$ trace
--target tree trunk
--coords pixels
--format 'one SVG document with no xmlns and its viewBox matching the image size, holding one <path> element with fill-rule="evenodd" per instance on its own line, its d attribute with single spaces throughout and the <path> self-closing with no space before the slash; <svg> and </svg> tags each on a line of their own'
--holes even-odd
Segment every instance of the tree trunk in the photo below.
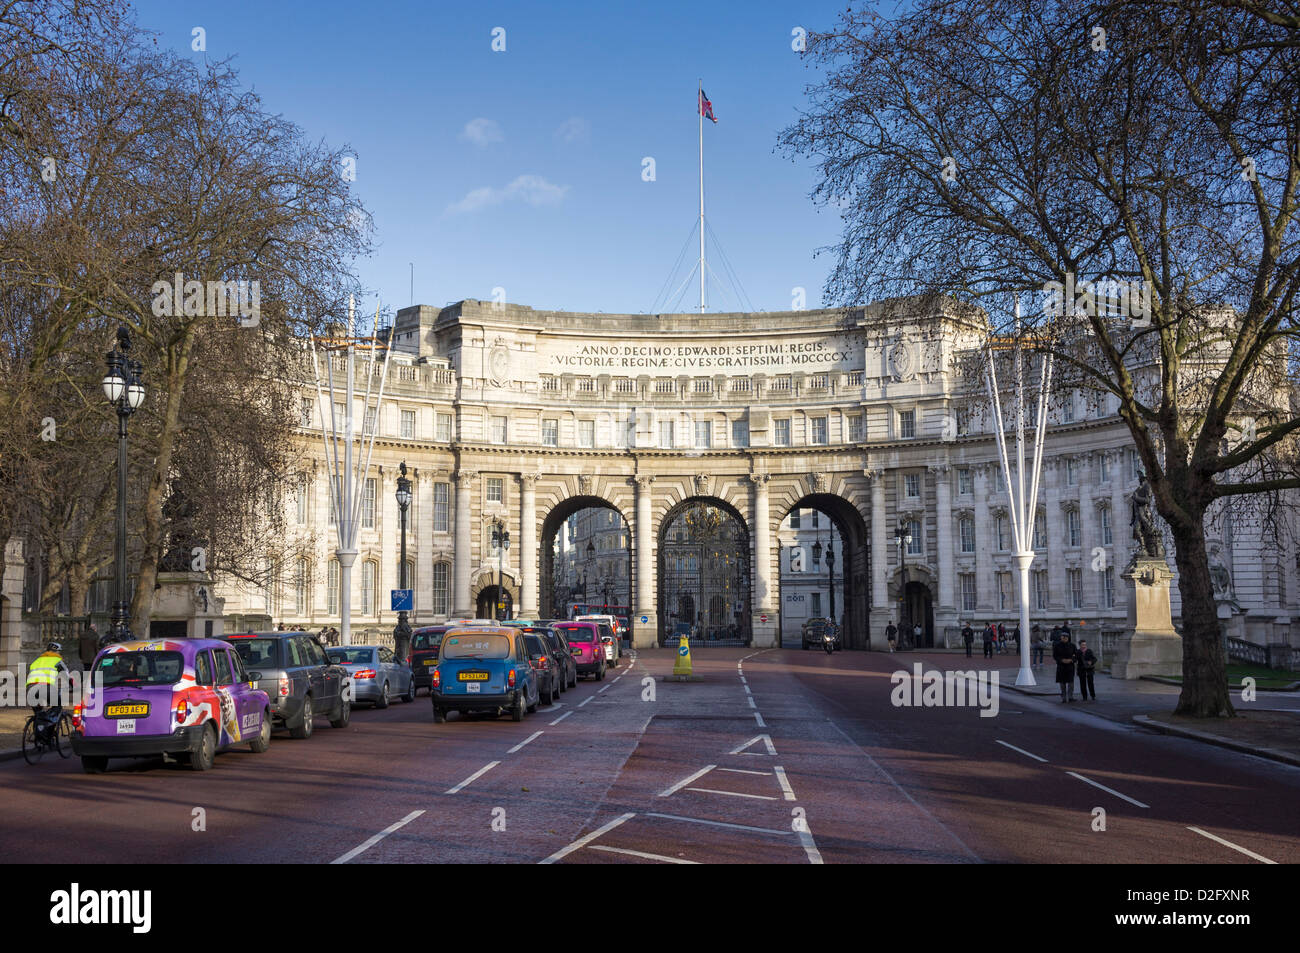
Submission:
<svg viewBox="0 0 1300 953">
<path fill-rule="evenodd" d="M 1179 574 L 1179 590 L 1182 602 L 1183 684 L 1175 714 L 1197 717 L 1233 717 L 1235 713 L 1229 696 L 1224 655 L 1205 542 L 1203 513 L 1198 510 L 1188 524 L 1174 529 L 1175 561 Z"/>
</svg>

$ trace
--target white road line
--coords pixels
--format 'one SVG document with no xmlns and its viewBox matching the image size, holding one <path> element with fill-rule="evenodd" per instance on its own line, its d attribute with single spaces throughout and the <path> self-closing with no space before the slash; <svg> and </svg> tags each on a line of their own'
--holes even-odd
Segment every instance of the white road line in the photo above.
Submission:
<svg viewBox="0 0 1300 953">
<path fill-rule="evenodd" d="M 687 785 L 692 783 L 700 778 L 716 767 L 713 763 L 694 773 L 663 791 L 657 796 L 662 797 L 669 796 Z"/>
<path fill-rule="evenodd" d="M 747 695 L 752 695 L 752 693 L 750 689 L 747 684 L 746 684 L 742 686 Z"/>
<path fill-rule="evenodd" d="M 551 864 L 561 859 L 570 853 L 583 847 L 588 843 L 634 817 L 636 813 L 626 813 L 614 819 L 596 830 L 589 833 L 539 862 L 541 864 Z"/>
<path fill-rule="evenodd" d="M 745 749 L 760 741 L 763 741 L 767 750 L 767 754 L 774 756 L 776 755 L 776 750 L 769 735 L 765 734 L 761 734 L 738 746 L 728 753 L 734 755 L 743 753 L 748 754 L 762 754 L 757 752 L 746 752 Z"/>
<path fill-rule="evenodd" d="M 541 735 L 543 731 L 539 730 L 527 738 L 510 749 L 509 749 L 507 753 L 516 753 L 526 745 Z"/>
<path fill-rule="evenodd" d="M 747 702 L 751 708 L 756 709 L 757 707 L 751 694 L 750 696 L 747 696 Z"/>
<path fill-rule="evenodd" d="M 689 860 L 622 848 L 594 844 L 588 849 L 604 851 L 675 864 L 689 865 L 698 864 L 699 862 Z"/>
<path fill-rule="evenodd" d="M 598 694 L 602 694 L 607 691 L 612 687 L 612 683 L 607 685 L 598 691 Z"/>
<path fill-rule="evenodd" d="M 1265 864 L 1276 865 L 1277 862 L 1263 856 L 1208 832 L 1196 827 L 1189 826 L 1188 829 L 1228 847 L 1244 854 Z"/>
<path fill-rule="evenodd" d="M 694 787 L 690 787 L 685 790 L 701 793 L 709 793 L 721 795 L 748 798 L 753 799 L 774 800 L 778 800 L 775 797 L 711 789 L 707 789 Z"/>
<path fill-rule="evenodd" d="M 624 675 L 620 675 L 618 676 L 612 680 L 611 684 L 613 684 L 620 680 L 623 676 Z"/>
<path fill-rule="evenodd" d="M 737 773 L 752 775 L 771 776 L 772 772 L 768 771 L 761 771 L 721 767 L 716 770 L 724 772 Z"/>
<path fill-rule="evenodd" d="M 796 798 L 783 767 L 779 766 L 774 766 L 774 772 L 783 791 L 785 800 L 790 801 L 796 800 Z"/>
<path fill-rule="evenodd" d="M 824 861 L 815 843 L 805 817 L 796 832 L 811 865 L 823 865 Z"/>
<path fill-rule="evenodd" d="M 753 714 L 759 727 L 768 727 L 760 714 L 756 709 Z"/>
<path fill-rule="evenodd" d="M 584 706 L 594 699 L 597 696 L 590 696 L 582 701 L 584 702 L 579 703 L 577 707 L 580 708 Z"/>
<path fill-rule="evenodd" d="M 1149 805 L 1143 803 L 1137 800 L 1099 783 L 1072 771 L 1067 771 L 1066 773 L 1082 781 L 1107 792 L 1115 796 L 1140 808 L 1149 809 Z"/>
<path fill-rule="evenodd" d="M 716 821 L 652 812 L 648 812 L 643 816 L 687 822 L 747 831 L 785 836 L 793 834 L 793 830 L 779 830 L 762 828 L 725 822 Z"/>
<path fill-rule="evenodd" d="M 444 793 L 450 795 L 455 794 L 464 788 L 496 766 L 500 764 L 500 761 L 492 761 L 467 778 L 459 784 Z"/>
<path fill-rule="evenodd" d="M 1043 763 L 1049 763 L 1046 759 L 1013 745 L 1001 740 L 997 740 L 997 743 Z"/>
<path fill-rule="evenodd" d="M 567 711 L 561 715 L 553 721 L 549 723 L 550 727 L 556 725 L 565 718 L 573 714 L 573 711 Z"/>
<path fill-rule="evenodd" d="M 331 864 L 345 864 L 355 857 L 372 847 L 385 837 L 399 829 L 425 813 L 425 810 L 415 810 L 399 821 L 389 826 L 379 833 L 369 838 L 363 843 L 332 861 Z"/>
</svg>

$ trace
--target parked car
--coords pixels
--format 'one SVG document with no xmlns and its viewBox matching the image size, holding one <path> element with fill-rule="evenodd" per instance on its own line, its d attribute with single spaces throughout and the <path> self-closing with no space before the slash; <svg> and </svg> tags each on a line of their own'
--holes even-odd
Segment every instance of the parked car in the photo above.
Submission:
<svg viewBox="0 0 1300 953">
<path fill-rule="evenodd" d="M 413 632 L 408 662 L 411 669 L 416 692 L 420 688 L 430 689 L 432 682 L 432 669 L 437 663 L 442 637 L 451 626 L 447 624 L 416 628 Z"/>
<path fill-rule="evenodd" d="M 325 716 L 334 728 L 345 728 L 350 721 L 351 705 L 345 691 L 349 678 L 347 668 L 331 662 L 317 637 L 305 632 L 278 631 L 230 635 L 227 640 L 237 651 L 258 687 L 268 693 L 274 727 L 288 729 L 293 738 L 308 738 L 313 732 L 316 716 Z"/>
<path fill-rule="evenodd" d="M 612 615 L 581 615 L 576 617 L 575 621 L 586 621 L 596 623 L 600 630 L 600 634 L 605 653 L 607 663 L 609 667 L 616 667 L 621 657 L 621 640 L 615 633 L 616 620 Z"/>
<path fill-rule="evenodd" d="M 86 773 L 104 772 L 111 757 L 178 756 L 199 772 L 212 768 L 216 752 L 246 742 L 255 753 L 266 752 L 271 740 L 271 704 L 266 692 L 255 688 L 239 657 L 225 641 L 202 639 L 121 642 L 105 648 L 94 658 L 88 698 L 74 705 L 71 744 Z"/>
<path fill-rule="evenodd" d="M 550 644 L 539 632 L 524 630 L 524 647 L 538 680 L 539 699 L 542 704 L 551 705 L 555 702 L 561 692 L 560 683 L 565 674 L 556 662 Z"/>
<path fill-rule="evenodd" d="M 829 630 L 833 638 L 833 648 L 838 651 L 841 647 L 838 630 L 833 621 L 827 618 L 818 618 L 814 617 L 804 622 L 801 628 L 801 643 L 802 649 L 806 650 L 811 647 L 822 648 L 825 633 Z"/>
<path fill-rule="evenodd" d="M 577 666 L 570 648 L 563 634 L 549 623 L 545 625 L 540 625 L 524 630 L 528 632 L 535 631 L 541 634 L 550 647 L 557 666 L 562 673 L 559 683 L 559 689 L 562 694 L 570 687 L 576 687 L 577 681 Z"/>
<path fill-rule="evenodd" d="M 606 653 L 600 638 L 599 626 L 594 622 L 568 621 L 559 621 L 552 625 L 566 640 L 571 650 L 578 674 L 592 675 L 596 680 L 603 680 L 606 672 Z"/>
<path fill-rule="evenodd" d="M 352 702 L 367 702 L 380 709 L 388 708 L 392 696 L 400 696 L 405 703 L 415 701 L 415 682 L 409 663 L 397 657 L 393 651 L 383 646 L 367 645 L 335 647 L 326 650 L 330 661 L 343 666 L 349 672 L 353 687 Z"/>
<path fill-rule="evenodd" d="M 538 679 L 525 644 L 525 635 L 517 629 L 503 626 L 491 627 L 456 626 L 447 630 L 440 647 L 438 664 L 433 668 L 431 694 L 435 722 L 444 722 L 449 711 L 456 710 L 463 716 L 470 712 L 489 712 L 496 716 L 508 711 L 514 721 L 521 721 L 525 713 L 535 711 L 539 701 Z"/>
</svg>

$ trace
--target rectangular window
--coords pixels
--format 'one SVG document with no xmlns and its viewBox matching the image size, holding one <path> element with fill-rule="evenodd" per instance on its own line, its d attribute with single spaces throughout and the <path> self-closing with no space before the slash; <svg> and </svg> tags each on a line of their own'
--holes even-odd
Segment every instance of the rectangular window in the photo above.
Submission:
<svg viewBox="0 0 1300 953">
<path fill-rule="evenodd" d="M 967 517 L 960 520 L 959 525 L 960 549 L 962 553 L 975 553 L 975 528 L 973 519 Z"/>
<path fill-rule="evenodd" d="M 749 425 L 747 420 L 736 420 L 732 422 L 732 446 L 738 448 L 749 447 Z"/>
<path fill-rule="evenodd" d="M 1034 573 L 1035 602 L 1037 610 L 1046 610 L 1048 606 L 1048 572 L 1040 570 Z"/>
<path fill-rule="evenodd" d="M 1066 484 L 1072 486 L 1077 485 L 1077 468 L 1075 459 L 1069 456 L 1066 460 Z"/>
<path fill-rule="evenodd" d="M 1071 509 L 1067 513 L 1068 546 L 1075 547 L 1081 545 L 1081 529 L 1080 514 L 1078 510 Z"/>
<path fill-rule="evenodd" d="M 491 417 L 491 442 L 500 445 L 504 445 L 507 441 L 507 418 L 504 416 L 494 416 Z"/>
<path fill-rule="evenodd" d="M 1099 455 L 1099 482 L 1104 483 L 1110 481 L 1110 456 L 1108 452 L 1104 452 Z"/>
<path fill-rule="evenodd" d="M 1003 516 L 998 516 L 995 521 L 997 549 L 1000 551 L 1006 551 L 1009 547 L 1008 522 L 1007 517 Z"/>
<path fill-rule="evenodd" d="M 437 615 L 447 615 L 449 611 L 449 594 L 448 575 L 449 563 L 440 562 L 433 565 L 433 612 Z"/>
<path fill-rule="evenodd" d="M 363 434 L 374 434 L 376 431 L 377 415 L 377 408 L 373 407 L 367 407 L 364 414 L 363 421 Z"/>
<path fill-rule="evenodd" d="M 1113 568 L 1107 568 L 1103 574 L 1104 598 L 1106 608 L 1114 608 L 1115 604 L 1115 576 Z"/>
<path fill-rule="evenodd" d="M 434 492 L 434 508 L 433 531 L 443 533 L 449 532 L 449 495 L 450 485 L 446 483 L 435 483 L 433 488 Z"/>
<path fill-rule="evenodd" d="M 436 421 L 435 440 L 442 442 L 450 442 L 452 439 L 452 414 L 437 413 L 436 416 Z"/>
<path fill-rule="evenodd" d="M 824 416 L 810 418 L 811 435 L 810 436 L 810 443 L 814 445 L 823 445 L 827 444 L 827 418 Z"/>
<path fill-rule="evenodd" d="M 821 592 L 813 592 L 810 599 L 811 611 L 811 616 L 815 618 L 822 618 L 821 603 Z"/>
<path fill-rule="evenodd" d="M 306 560 L 296 560 L 295 573 L 295 611 L 298 616 L 306 616 L 309 612 L 308 598 L 309 594 L 307 565 Z"/>
<path fill-rule="evenodd" d="M 1083 592 L 1082 581 L 1082 569 L 1071 569 L 1067 571 L 1069 580 L 1069 585 L 1071 597 L 1071 608 L 1077 609 L 1082 608 L 1082 596 Z"/>
<path fill-rule="evenodd" d="M 593 448 L 595 440 L 595 420 L 578 420 L 578 446 L 584 448 Z"/>
<path fill-rule="evenodd" d="M 973 480 L 972 471 L 968 468 L 958 468 L 958 493 L 964 495 L 969 495 L 973 493 Z"/>
<path fill-rule="evenodd" d="M 710 421 L 704 420 L 697 420 L 695 423 L 695 447 L 698 449 L 706 449 L 711 448 L 712 442 L 712 425 Z"/>
<path fill-rule="evenodd" d="M 301 405 L 300 425 L 303 427 L 309 427 L 313 426 L 313 422 L 314 401 L 310 398 L 301 398 Z"/>
<path fill-rule="evenodd" d="M 899 430 L 900 438 L 907 439 L 914 438 L 916 434 L 915 421 L 915 410 L 900 411 L 899 418 L 900 429 Z"/>
<path fill-rule="evenodd" d="M 821 571 L 821 551 L 819 547 L 814 547 L 809 550 L 811 561 L 811 571 L 816 573 Z"/>
<path fill-rule="evenodd" d="M 774 429 L 774 444 L 777 446 L 783 446 L 787 447 L 791 445 L 791 422 L 789 418 L 773 419 Z"/>
<path fill-rule="evenodd" d="M 339 602 L 340 568 L 338 560 L 330 560 L 328 564 L 327 581 L 327 612 L 332 618 L 340 613 Z"/>
<path fill-rule="evenodd" d="M 1100 511 L 1100 517 L 1102 541 L 1102 545 L 1112 545 L 1113 543 L 1111 512 L 1109 507 L 1103 507 Z"/>
<path fill-rule="evenodd" d="M 910 499 L 918 499 L 920 496 L 920 474 L 904 474 L 905 492 L 906 497 Z"/>
<path fill-rule="evenodd" d="M 334 402 L 334 412 L 333 427 L 337 428 L 340 433 L 344 432 L 348 427 L 344 404 L 341 402 Z"/>
<path fill-rule="evenodd" d="M 1034 549 L 1047 549 L 1047 537 L 1046 514 L 1039 511 L 1035 516 L 1034 531 Z"/>
<path fill-rule="evenodd" d="M 1072 392 L 1064 395 L 1062 402 L 1062 423 L 1072 423 L 1075 419 L 1074 396 Z"/>
<path fill-rule="evenodd" d="M 963 573 L 959 575 L 961 587 L 962 602 L 963 611 L 973 611 L 977 608 L 976 601 L 976 582 L 975 575 L 971 573 Z"/>
<path fill-rule="evenodd" d="M 794 530 L 801 529 L 801 510 L 797 508 L 790 511 L 789 522 L 790 528 Z"/>
<path fill-rule="evenodd" d="M 1133 448 L 1129 448 L 1127 452 L 1128 456 L 1130 475 L 1130 479 L 1136 480 L 1138 478 L 1141 465 L 1139 456 Z"/>
<path fill-rule="evenodd" d="M 374 611 L 375 602 L 374 600 L 376 584 L 376 564 L 372 561 L 366 561 L 362 567 L 361 610 L 362 616 L 370 616 Z"/>
<path fill-rule="evenodd" d="M 659 423 L 659 446 L 663 449 L 673 449 L 675 446 L 674 433 L 674 421 L 668 420 L 661 420 Z"/>
<path fill-rule="evenodd" d="M 920 556 L 924 554 L 922 524 L 918 521 L 914 520 L 909 522 L 909 528 L 908 532 L 911 537 L 911 541 L 907 545 L 907 554 Z"/>
<path fill-rule="evenodd" d="M 997 577 L 999 608 L 1001 610 L 1006 610 L 1011 608 L 1012 600 L 1012 594 L 1011 590 L 1012 586 L 1011 574 L 1008 572 L 998 572 Z"/>
<path fill-rule="evenodd" d="M 544 446 L 551 447 L 558 447 L 558 419 L 543 419 L 542 424 L 542 442 Z"/>
<path fill-rule="evenodd" d="M 861 413 L 848 416 L 849 441 L 855 443 L 865 441 L 865 434 L 864 417 Z"/>
<path fill-rule="evenodd" d="M 487 503 L 503 503 L 504 482 L 503 478 L 497 477 L 489 477 L 486 481 Z"/>
<path fill-rule="evenodd" d="M 309 486 L 307 475 L 300 475 L 296 482 L 295 491 L 296 516 L 298 525 L 306 525 L 308 521 Z"/>
<path fill-rule="evenodd" d="M 956 415 L 956 429 L 957 435 L 968 435 L 970 432 L 970 421 L 971 417 L 969 408 L 962 408 L 957 410 Z"/>
<path fill-rule="evenodd" d="M 820 528 L 820 511 L 814 509 L 811 512 L 811 526 L 814 530 Z"/>
<path fill-rule="evenodd" d="M 363 528 L 374 528 L 376 515 L 376 500 L 377 486 L 375 478 L 367 478 L 364 485 L 363 495 L 362 522 Z"/>
<path fill-rule="evenodd" d="M 415 411 L 411 410 L 401 410 L 401 437 L 407 439 L 413 439 L 415 436 Z"/>
</svg>

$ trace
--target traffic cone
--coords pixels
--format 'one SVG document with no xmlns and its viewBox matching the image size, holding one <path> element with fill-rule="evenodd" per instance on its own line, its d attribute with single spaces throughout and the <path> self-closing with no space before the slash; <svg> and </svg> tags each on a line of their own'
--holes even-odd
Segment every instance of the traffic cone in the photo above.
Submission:
<svg viewBox="0 0 1300 953">
<path fill-rule="evenodd" d="M 673 677 L 690 677 L 692 673 L 692 664 L 688 637 L 683 634 L 680 639 L 673 671 Z"/>
</svg>

